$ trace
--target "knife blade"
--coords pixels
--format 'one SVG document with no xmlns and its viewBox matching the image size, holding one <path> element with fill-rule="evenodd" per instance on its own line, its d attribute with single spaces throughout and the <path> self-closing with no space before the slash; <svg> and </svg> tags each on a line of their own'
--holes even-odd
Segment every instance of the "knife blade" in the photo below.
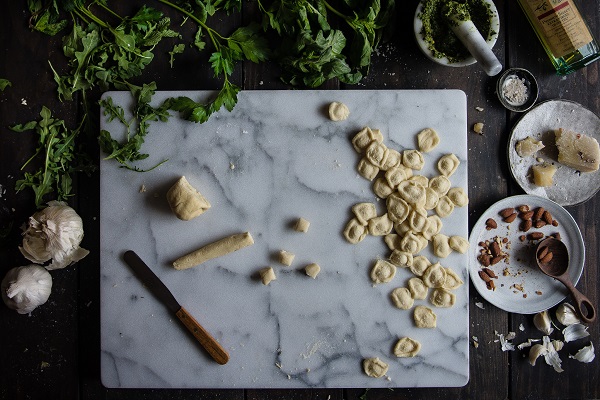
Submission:
<svg viewBox="0 0 600 400">
<path fill-rule="evenodd" d="M 157 297 L 170 311 L 174 313 L 183 324 L 192 334 L 216 362 L 222 365 L 227 363 L 229 359 L 229 355 L 223 348 L 193 317 L 185 308 L 181 306 L 170 291 L 143 260 L 132 250 L 127 250 L 123 256 L 124 260 L 134 272 L 137 277 L 155 297 Z"/>
</svg>

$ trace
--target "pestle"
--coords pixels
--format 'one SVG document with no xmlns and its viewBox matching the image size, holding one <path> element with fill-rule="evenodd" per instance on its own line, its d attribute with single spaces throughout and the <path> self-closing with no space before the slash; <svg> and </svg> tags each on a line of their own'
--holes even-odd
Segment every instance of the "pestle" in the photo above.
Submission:
<svg viewBox="0 0 600 400">
<path fill-rule="evenodd" d="M 442 11 L 450 26 L 453 32 L 482 67 L 488 76 L 496 76 L 502 69 L 502 65 L 492 51 L 486 41 L 471 20 L 470 14 L 466 8 L 465 4 L 453 1 L 449 1 L 444 7 Z"/>
</svg>

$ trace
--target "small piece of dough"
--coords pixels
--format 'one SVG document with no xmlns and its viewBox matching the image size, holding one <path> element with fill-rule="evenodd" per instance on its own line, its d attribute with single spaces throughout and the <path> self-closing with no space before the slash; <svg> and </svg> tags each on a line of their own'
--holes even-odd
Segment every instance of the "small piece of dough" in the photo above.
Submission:
<svg viewBox="0 0 600 400">
<path fill-rule="evenodd" d="M 291 266 L 296 255 L 292 253 L 285 250 L 281 250 L 279 253 L 279 262 L 284 265 L 287 266 Z"/>
<path fill-rule="evenodd" d="M 370 276 L 372 281 L 376 284 L 385 283 L 390 282 L 394 277 L 396 273 L 396 266 L 391 263 L 384 260 L 377 260 L 373 266 L 371 270 Z"/>
<path fill-rule="evenodd" d="M 437 317 L 433 310 L 425 306 L 418 306 L 415 307 L 413 316 L 415 324 L 418 328 L 436 328 L 436 323 Z"/>
<path fill-rule="evenodd" d="M 393 167 L 393 168 L 388 169 L 385 174 L 385 178 L 388 183 L 390 187 L 395 188 L 403 181 L 407 179 L 405 172 L 405 169 L 397 167 Z"/>
<path fill-rule="evenodd" d="M 369 145 L 372 141 L 383 142 L 383 137 L 379 129 L 372 129 L 368 127 L 365 127 L 354 136 L 352 140 L 352 144 L 354 148 L 358 153 L 362 153 Z"/>
<path fill-rule="evenodd" d="M 361 225 L 367 225 L 368 221 L 373 218 L 377 216 L 377 213 L 375 205 L 376 204 L 364 202 L 362 203 L 357 203 L 352 207 L 352 211 L 356 217 L 356 218 Z"/>
<path fill-rule="evenodd" d="M 447 196 L 453 203 L 456 207 L 463 207 L 467 205 L 468 205 L 469 201 L 468 197 L 464 189 L 460 187 L 453 187 L 448 191 Z"/>
<path fill-rule="evenodd" d="M 447 154 L 443 156 L 438 160 L 437 167 L 440 173 L 445 176 L 448 177 L 452 176 L 458 168 L 460 162 L 456 155 L 452 153 L 453 154 Z"/>
<path fill-rule="evenodd" d="M 386 201 L 386 205 L 388 212 L 388 217 L 395 223 L 399 224 L 403 222 L 408 216 L 411 209 L 407 202 L 397 193 L 392 193 L 387 197 Z"/>
<path fill-rule="evenodd" d="M 412 266 L 413 260 L 413 255 L 410 253 L 401 251 L 396 249 L 392 251 L 391 255 L 389 257 L 389 261 L 398 267 L 408 267 Z"/>
<path fill-rule="evenodd" d="M 407 286 L 414 300 L 418 300 L 416 299 L 422 300 L 426 298 L 428 293 L 429 289 L 420 278 L 414 277 L 408 280 Z"/>
<path fill-rule="evenodd" d="M 234 252 L 250 245 L 254 244 L 253 239 L 249 232 L 239 234 L 235 234 L 208 244 L 184 256 L 179 258 L 173 262 L 174 268 L 178 270 L 184 270 L 198 265 L 215 258 Z"/>
<path fill-rule="evenodd" d="M 426 200 L 424 206 L 425 210 L 433 210 L 437 205 L 439 201 L 439 196 L 437 192 L 431 188 L 430 187 L 426 187 Z"/>
<path fill-rule="evenodd" d="M 424 231 L 426 227 L 427 223 L 427 210 L 423 209 L 416 208 L 411 211 L 407 219 L 410 227 L 413 232 L 420 233 Z"/>
<path fill-rule="evenodd" d="M 393 227 L 393 222 L 389 219 L 387 212 L 381 216 L 372 218 L 368 222 L 368 231 L 370 235 L 377 236 L 383 236 L 388 234 L 392 231 Z"/>
<path fill-rule="evenodd" d="M 401 166 L 402 154 L 396 150 L 388 148 L 388 155 L 381 169 L 385 171 L 396 167 Z"/>
<path fill-rule="evenodd" d="M 388 155 L 389 151 L 386 145 L 379 142 L 374 141 L 365 149 L 365 157 L 369 162 L 375 166 L 380 169 L 385 165 Z"/>
<path fill-rule="evenodd" d="M 376 177 L 380 170 L 377 166 L 371 163 L 367 158 L 363 157 L 359 162 L 357 169 L 358 173 L 366 179 L 372 181 Z"/>
<path fill-rule="evenodd" d="M 557 170 L 557 167 L 549 163 L 544 162 L 540 164 L 532 165 L 533 179 L 535 185 L 541 187 L 549 187 L 553 185 L 553 177 Z"/>
<path fill-rule="evenodd" d="M 398 248 L 399 250 L 413 254 L 417 254 L 422 248 L 422 244 L 420 240 L 414 232 L 410 231 L 404 235 L 404 236 L 400 241 Z"/>
<path fill-rule="evenodd" d="M 377 357 L 373 358 L 367 358 L 363 360 L 363 369 L 366 375 L 371 376 L 369 377 L 379 378 L 383 376 L 387 373 L 389 367 L 388 364 L 381 360 Z"/>
<path fill-rule="evenodd" d="M 439 199 L 438 203 L 435 208 L 435 212 L 439 217 L 444 218 L 450 215 L 454 210 L 454 204 L 450 199 L 448 196 L 444 196 Z"/>
<path fill-rule="evenodd" d="M 440 258 L 445 258 L 451 253 L 452 249 L 449 244 L 449 237 L 443 234 L 439 233 L 434 235 L 432 239 L 432 243 L 433 251 L 434 255 Z"/>
<path fill-rule="evenodd" d="M 417 138 L 418 146 L 421 152 L 425 152 L 426 153 L 431 151 L 439 144 L 440 140 L 439 136 L 435 130 L 431 128 L 425 128 L 417 134 Z"/>
<path fill-rule="evenodd" d="M 408 203 L 414 206 L 419 207 L 423 207 L 426 202 L 426 191 L 424 187 L 417 182 L 409 180 L 405 180 L 399 184 L 397 190 L 401 198 L 402 198 Z"/>
<path fill-rule="evenodd" d="M 421 344 L 417 341 L 408 337 L 403 337 L 397 342 L 394 348 L 393 353 L 398 357 L 415 357 L 421 349 Z"/>
<path fill-rule="evenodd" d="M 394 188 L 391 187 L 388 182 L 384 177 L 379 177 L 374 181 L 373 186 L 373 193 L 380 198 L 385 199 L 389 196 L 394 192 Z"/>
<path fill-rule="evenodd" d="M 445 196 L 451 187 L 451 183 L 447 176 L 442 175 L 429 179 L 429 187 L 435 191 L 440 197 Z"/>
<path fill-rule="evenodd" d="M 305 268 L 305 274 L 315 279 L 320 272 L 321 268 L 318 264 L 314 263 L 310 263 L 312 264 L 308 264 Z"/>
<path fill-rule="evenodd" d="M 328 109 L 329 117 L 332 121 L 342 121 L 347 119 L 350 113 L 349 109 L 345 103 L 335 101 L 330 104 Z"/>
<path fill-rule="evenodd" d="M 432 288 L 436 288 L 443 287 L 446 280 L 446 269 L 442 267 L 438 262 L 429 266 L 422 275 L 422 279 L 426 286 Z"/>
<path fill-rule="evenodd" d="M 207 199 L 190 184 L 184 176 L 181 176 L 177 182 L 169 189 L 166 196 L 169 205 L 171 209 L 179 219 L 187 221 L 192 219 L 200 215 L 210 208 L 211 206 Z"/>
<path fill-rule="evenodd" d="M 310 222 L 307 220 L 303 218 L 299 218 L 296 222 L 294 227 L 294 231 L 295 230 L 299 232 L 307 232 L 310 226 Z"/>
<path fill-rule="evenodd" d="M 396 250 L 398 247 L 401 239 L 399 235 L 394 233 L 391 233 L 384 236 L 384 241 L 390 250 Z"/>
<path fill-rule="evenodd" d="M 412 266 L 411 264 L 410 268 L 411 272 L 415 275 L 418 276 L 422 276 L 427 269 L 432 265 L 430 261 L 424 256 L 417 256 L 413 258 Z"/>
<path fill-rule="evenodd" d="M 446 279 L 444 283 L 443 288 L 449 290 L 454 290 L 461 286 L 464 282 L 462 280 L 454 270 L 448 267 L 447 269 L 446 267 Z"/>
<path fill-rule="evenodd" d="M 276 276 L 274 271 L 272 267 L 268 267 L 261 269 L 259 272 L 263 285 L 269 285 L 271 281 L 276 280 Z"/>
<path fill-rule="evenodd" d="M 468 251 L 469 245 L 469 243 L 467 239 L 457 235 L 456 235 L 449 237 L 448 243 L 451 249 L 459 253 L 464 254 Z"/>
<path fill-rule="evenodd" d="M 425 239 L 430 240 L 437 234 L 441 231 L 443 224 L 439 216 L 435 215 L 427 216 L 427 223 L 425 228 L 421 234 L 422 234 Z"/>
<path fill-rule="evenodd" d="M 406 150 L 403 152 L 402 163 L 405 167 L 415 170 L 421 170 L 424 165 L 424 160 L 423 156 L 421 152 L 417 150 Z"/>
<path fill-rule="evenodd" d="M 437 288 L 433 290 L 430 300 L 433 305 L 437 307 L 451 307 L 455 304 L 456 296 L 452 293 L 448 291 L 443 288 Z"/>
<path fill-rule="evenodd" d="M 362 241 L 366 236 L 368 232 L 367 226 L 361 224 L 356 218 L 352 218 L 347 224 L 343 234 L 347 241 L 353 244 L 356 244 Z"/>
<path fill-rule="evenodd" d="M 414 304 L 414 300 L 408 288 L 403 287 L 399 287 L 394 289 L 391 293 L 391 298 L 393 303 L 397 308 L 407 310 L 411 308 Z"/>
</svg>

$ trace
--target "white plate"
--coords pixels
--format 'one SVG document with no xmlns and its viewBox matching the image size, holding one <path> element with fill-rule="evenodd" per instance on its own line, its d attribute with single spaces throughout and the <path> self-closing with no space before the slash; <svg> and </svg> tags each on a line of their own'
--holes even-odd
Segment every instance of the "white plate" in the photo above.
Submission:
<svg viewBox="0 0 600 400">
<path fill-rule="evenodd" d="M 562 301 L 569 293 L 561 283 L 539 271 L 535 262 L 534 254 L 535 242 L 528 240 L 522 241 L 518 238 L 525 233 L 519 231 L 518 227 L 521 220 L 518 218 L 510 224 L 502 221 L 499 212 L 506 208 L 528 204 L 532 210 L 540 206 L 549 211 L 559 224 L 557 227 L 548 225 L 538 229 L 532 228 L 528 233 L 538 231 L 547 236 L 558 232 L 569 251 L 569 274 L 573 283 L 577 284 L 583 271 L 585 256 L 585 249 L 581 233 L 575 221 L 567 211 L 556 203 L 542 197 L 527 195 L 520 195 L 507 198 L 497 202 L 485 211 L 474 226 L 470 235 L 469 270 L 473 284 L 482 297 L 492 304 L 506 311 L 521 314 L 533 314 L 550 308 Z M 502 261 L 490 267 L 499 277 L 495 280 L 496 290 L 488 290 L 485 283 L 478 274 L 482 267 L 477 258 L 480 248 L 479 243 L 497 237 L 507 238 L 510 244 L 507 249 L 504 245 L 503 249 L 509 256 L 509 262 Z M 499 224 L 496 229 L 486 230 L 486 222 L 487 218 L 492 218 Z M 511 275 L 504 276 L 502 271 L 507 267 Z M 522 286 L 523 291 L 515 289 L 514 284 Z"/>
<path fill-rule="evenodd" d="M 508 156 L 511 173 L 516 181 L 526 193 L 547 198 L 563 206 L 568 206 L 582 203 L 594 196 L 600 188 L 600 171 L 588 173 L 581 173 L 572 168 L 561 165 L 557 160 L 558 153 L 554 144 L 554 130 L 560 128 L 569 129 L 593 137 L 600 142 L 600 118 L 592 112 L 575 102 L 564 100 L 550 100 L 537 105 L 522 117 L 513 128 L 508 143 Z M 531 178 L 531 166 L 540 163 L 537 158 L 555 164 L 558 168 L 554 178 L 554 184 L 550 187 L 545 188 L 534 185 Z M 536 157 L 521 158 L 516 152 L 516 146 L 517 142 L 529 136 L 543 142 L 546 147 L 539 152 Z"/>
</svg>

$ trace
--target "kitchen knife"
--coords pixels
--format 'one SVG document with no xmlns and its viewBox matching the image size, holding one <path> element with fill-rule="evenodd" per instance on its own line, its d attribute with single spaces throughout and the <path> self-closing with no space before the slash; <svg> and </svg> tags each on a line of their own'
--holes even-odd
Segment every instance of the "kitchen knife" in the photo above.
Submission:
<svg viewBox="0 0 600 400">
<path fill-rule="evenodd" d="M 124 253 L 124 259 L 147 289 L 163 303 L 169 310 L 173 312 L 216 362 L 222 365 L 227 363 L 229 359 L 229 355 L 215 339 L 193 318 L 185 308 L 180 305 L 166 286 L 134 251 L 129 250 Z"/>
</svg>

